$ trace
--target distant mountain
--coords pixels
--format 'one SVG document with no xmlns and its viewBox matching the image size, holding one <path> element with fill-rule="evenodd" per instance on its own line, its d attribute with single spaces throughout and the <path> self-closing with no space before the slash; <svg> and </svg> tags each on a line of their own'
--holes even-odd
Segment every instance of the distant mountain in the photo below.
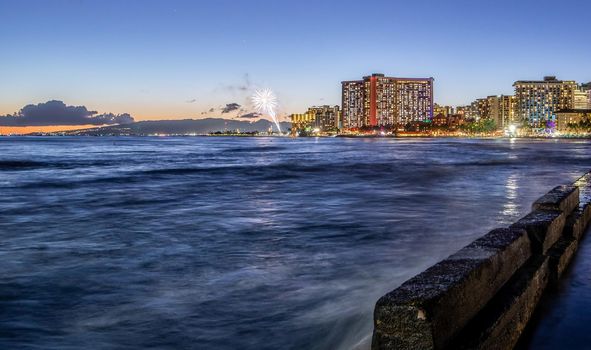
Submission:
<svg viewBox="0 0 591 350">
<path fill-rule="evenodd" d="M 140 121 L 129 124 L 108 126 L 88 129 L 64 132 L 65 134 L 72 135 L 139 135 L 162 134 L 207 134 L 219 131 L 228 131 L 239 130 L 242 132 L 254 132 L 252 131 L 267 132 L 271 126 L 275 132 L 276 130 L 274 123 L 265 119 L 261 119 L 255 122 L 225 119 L 219 118 L 208 118 L 204 119 L 165 120 L 149 121 Z M 280 123 L 283 132 L 291 127 L 291 123 L 285 122 Z"/>
</svg>

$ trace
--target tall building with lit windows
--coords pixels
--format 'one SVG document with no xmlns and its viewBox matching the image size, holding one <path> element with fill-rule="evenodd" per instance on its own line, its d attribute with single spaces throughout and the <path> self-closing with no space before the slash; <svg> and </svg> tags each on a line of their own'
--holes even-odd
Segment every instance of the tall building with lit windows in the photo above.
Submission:
<svg viewBox="0 0 591 350">
<path fill-rule="evenodd" d="M 465 118 L 476 120 L 487 119 L 492 120 L 495 122 L 497 129 L 507 128 L 510 124 L 516 124 L 516 97 L 509 95 L 492 95 L 485 98 L 481 98 L 476 100 L 469 106 L 462 107 Z"/>
<path fill-rule="evenodd" d="M 363 81 L 346 81 L 342 83 L 342 99 L 341 122 L 342 128 L 347 129 L 358 128 L 364 126 L 366 122 L 364 115 L 365 90 Z"/>
<path fill-rule="evenodd" d="M 433 78 L 406 78 L 386 77 L 382 74 L 373 74 L 360 80 L 342 82 L 342 126 L 346 129 L 362 127 L 389 126 L 398 126 L 417 121 L 430 121 L 433 117 Z"/>
<path fill-rule="evenodd" d="M 439 105 L 436 103 L 434 104 L 434 108 L 433 115 L 434 117 L 441 114 L 442 115 L 447 118 L 450 115 L 454 114 L 454 112 L 453 107 L 449 106 L 445 106 Z"/>
<path fill-rule="evenodd" d="M 516 100 L 515 96 L 509 95 L 501 95 L 500 100 L 500 118 L 502 121 L 502 127 L 507 127 L 511 125 L 514 125 L 518 123 L 518 119 L 516 115 Z"/>
<path fill-rule="evenodd" d="M 556 121 L 556 112 L 563 110 L 573 109 L 575 100 L 575 92 L 578 88 L 576 81 L 566 81 L 558 80 L 553 76 L 546 76 L 543 81 L 518 81 L 514 83 L 516 103 L 516 117 L 533 128 L 542 128 L 546 126 L 546 121 Z"/>
<path fill-rule="evenodd" d="M 591 109 L 591 82 L 585 84 L 581 84 L 581 90 L 587 93 L 587 101 L 588 109 Z"/>
<path fill-rule="evenodd" d="M 575 90 L 574 95 L 574 109 L 591 109 L 590 92 L 585 90 L 582 86 L 580 89 Z"/>
<path fill-rule="evenodd" d="M 289 116 L 291 120 L 292 127 L 292 131 L 296 132 L 300 130 L 308 131 L 316 128 L 320 131 L 329 132 L 339 130 L 340 109 L 338 105 L 333 106 L 327 105 L 322 106 L 317 106 L 309 107 L 307 111 L 302 114 L 296 113 Z"/>
<path fill-rule="evenodd" d="M 308 108 L 307 113 L 313 113 L 315 116 L 315 127 L 323 131 L 332 131 L 336 130 L 340 128 L 340 107 L 337 105 L 333 106 L 327 105 L 321 106 L 315 106 Z"/>
<path fill-rule="evenodd" d="M 516 123 L 515 112 L 515 97 L 508 95 L 495 95 L 486 97 L 486 115 L 483 116 L 494 121 L 498 129 L 506 128 L 510 125 Z"/>
</svg>

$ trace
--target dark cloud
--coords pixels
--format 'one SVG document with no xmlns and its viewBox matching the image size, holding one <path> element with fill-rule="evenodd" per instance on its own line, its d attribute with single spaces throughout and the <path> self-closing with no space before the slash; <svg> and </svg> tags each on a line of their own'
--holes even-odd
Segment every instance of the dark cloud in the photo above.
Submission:
<svg viewBox="0 0 591 350">
<path fill-rule="evenodd" d="M 105 124 L 109 125 L 118 124 L 130 124 L 134 122 L 134 118 L 130 114 L 126 113 L 120 114 L 106 113 L 102 114 L 96 115 L 90 118 L 93 122 L 92 124 L 99 125 Z"/>
<path fill-rule="evenodd" d="M 61 125 L 82 125 L 127 124 L 135 122 L 133 117 L 126 113 L 117 115 L 112 113 L 100 114 L 95 111 L 90 111 L 84 106 L 68 106 L 62 101 L 53 100 L 44 103 L 40 103 L 36 105 L 31 104 L 24 107 L 17 113 L 10 115 L 0 116 L 0 125 L 7 126 L 38 126 Z"/>
<path fill-rule="evenodd" d="M 261 114 L 254 112 L 253 113 L 243 114 L 245 115 L 241 115 L 237 118 L 241 118 L 248 119 L 257 118 L 261 117 Z"/>
<path fill-rule="evenodd" d="M 223 108 L 222 109 L 222 114 L 231 112 L 237 110 L 241 107 L 238 103 L 228 103 L 230 104 L 225 104 L 227 105 Z"/>
<path fill-rule="evenodd" d="M 212 113 L 213 112 L 216 110 L 214 108 L 210 108 L 208 112 Z"/>
</svg>

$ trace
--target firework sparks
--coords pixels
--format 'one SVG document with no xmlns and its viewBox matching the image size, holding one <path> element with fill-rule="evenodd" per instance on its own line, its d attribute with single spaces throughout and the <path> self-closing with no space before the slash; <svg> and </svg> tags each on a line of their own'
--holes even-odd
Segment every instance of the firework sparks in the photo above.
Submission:
<svg viewBox="0 0 591 350">
<path fill-rule="evenodd" d="M 261 90 L 256 90 L 252 97 L 252 101 L 254 105 L 258 112 L 262 114 L 266 114 L 270 116 L 275 124 L 279 133 L 281 133 L 281 129 L 278 121 L 276 115 L 277 99 L 274 93 L 269 89 L 265 89 Z"/>
</svg>

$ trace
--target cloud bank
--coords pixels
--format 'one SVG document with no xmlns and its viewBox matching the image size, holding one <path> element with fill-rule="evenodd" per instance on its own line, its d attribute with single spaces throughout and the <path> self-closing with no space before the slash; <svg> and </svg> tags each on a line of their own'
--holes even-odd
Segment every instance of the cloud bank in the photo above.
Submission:
<svg viewBox="0 0 591 350">
<path fill-rule="evenodd" d="M 63 101 L 53 100 L 43 103 L 26 105 L 18 112 L 11 115 L 0 116 L 0 125 L 5 126 L 40 126 L 63 125 L 102 125 L 125 124 L 134 123 L 134 118 L 127 113 L 119 114 L 108 113 L 100 114 L 96 111 L 90 111 L 84 106 L 67 106 Z"/>
<path fill-rule="evenodd" d="M 238 110 L 241 106 L 237 103 L 228 103 L 230 104 L 226 104 L 226 106 L 222 109 L 221 113 L 229 113 L 233 111 Z"/>
<path fill-rule="evenodd" d="M 254 118 L 258 118 L 262 116 L 261 114 L 254 112 L 252 113 L 244 114 L 237 117 L 239 118 L 250 119 Z"/>
</svg>

